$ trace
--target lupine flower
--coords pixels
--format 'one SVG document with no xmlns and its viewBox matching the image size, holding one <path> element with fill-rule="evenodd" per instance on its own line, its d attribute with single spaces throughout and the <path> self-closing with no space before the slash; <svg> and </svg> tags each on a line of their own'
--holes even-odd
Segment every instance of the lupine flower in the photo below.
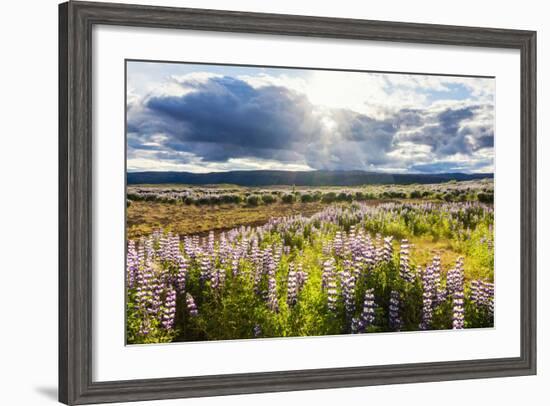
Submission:
<svg viewBox="0 0 550 406">
<path fill-rule="evenodd" d="M 257 324 L 256 324 L 253 329 L 253 333 L 256 338 L 261 336 L 262 332 L 261 327 Z"/>
<path fill-rule="evenodd" d="M 171 286 L 167 292 L 163 308 L 161 324 L 165 330 L 170 330 L 173 328 L 175 319 L 176 309 L 176 291 Z"/>
<path fill-rule="evenodd" d="M 139 261 L 138 254 L 136 250 L 134 241 L 129 241 L 128 244 L 127 255 L 126 259 L 127 265 L 127 282 L 130 289 L 134 287 L 135 280 L 139 265 Z"/>
<path fill-rule="evenodd" d="M 483 309 L 487 311 L 490 315 L 493 315 L 494 309 L 493 310 L 494 302 L 494 284 L 480 280 L 473 280 L 471 283 L 471 291 L 470 298 L 476 305 L 479 309 Z"/>
<path fill-rule="evenodd" d="M 434 275 L 432 266 L 427 266 L 425 270 L 422 274 L 422 278 L 423 296 L 422 294 L 423 301 L 422 316 L 422 320 L 419 326 L 420 329 L 425 330 L 429 329 L 431 325 L 433 314 L 433 300 L 435 296 L 435 292 Z"/>
<path fill-rule="evenodd" d="M 191 317 L 192 316 L 193 317 L 198 316 L 198 310 L 193 297 L 191 294 L 187 293 L 186 296 L 186 303 L 187 309 Z"/>
<path fill-rule="evenodd" d="M 322 288 L 325 289 L 329 286 L 328 285 L 329 279 L 333 277 L 334 271 L 334 261 L 331 257 L 330 259 L 326 260 L 323 265 L 322 282 Z"/>
<path fill-rule="evenodd" d="M 203 283 L 211 278 L 212 268 L 211 258 L 206 254 L 202 254 L 200 258 L 200 282 Z"/>
<path fill-rule="evenodd" d="M 303 269 L 302 264 L 298 263 L 296 267 L 297 267 L 296 276 L 297 284 L 297 288 L 298 292 L 303 288 L 308 279 L 308 275 Z"/>
<path fill-rule="evenodd" d="M 352 274 L 350 269 L 351 265 L 348 260 L 348 264 L 345 265 L 341 275 L 342 281 L 342 292 L 346 314 L 346 315 L 350 320 L 355 311 L 355 278 Z"/>
<path fill-rule="evenodd" d="M 453 310 L 452 329 L 464 329 L 464 296 L 463 292 L 459 291 L 455 291 L 453 294 Z"/>
<path fill-rule="evenodd" d="M 494 284 L 489 282 L 483 282 L 483 303 L 487 308 L 488 311 L 490 315 L 494 315 Z"/>
<path fill-rule="evenodd" d="M 268 307 L 269 307 L 271 311 L 276 312 L 278 311 L 278 306 L 277 289 L 276 280 L 274 276 L 270 276 L 268 279 Z"/>
<path fill-rule="evenodd" d="M 239 274 L 239 258 L 237 253 L 233 251 L 231 263 L 231 269 L 233 277 L 237 277 Z"/>
<path fill-rule="evenodd" d="M 401 328 L 402 322 L 399 315 L 400 311 L 400 299 L 399 292 L 395 291 L 391 291 L 390 295 L 389 308 L 389 325 L 392 330 L 399 331 Z"/>
<path fill-rule="evenodd" d="M 447 274 L 447 288 L 448 292 L 452 295 L 452 293 L 458 290 L 463 290 L 464 278 L 464 273 L 463 258 L 459 257 L 456 262 L 455 267 L 450 270 Z"/>
<path fill-rule="evenodd" d="M 222 273 L 219 267 L 215 267 L 210 274 L 210 280 L 212 289 L 217 289 L 220 287 L 221 283 L 220 277 Z"/>
<path fill-rule="evenodd" d="M 214 233 L 213 231 L 210 231 L 208 237 L 208 247 L 207 245 L 208 252 L 210 255 L 214 255 L 215 238 Z"/>
<path fill-rule="evenodd" d="M 392 246 L 393 237 L 389 236 L 384 238 L 384 244 L 382 254 L 382 261 L 387 262 L 391 261 L 391 259 L 393 255 L 393 244 Z"/>
<path fill-rule="evenodd" d="M 294 269 L 294 264 L 290 263 L 289 268 L 287 284 L 287 302 L 290 307 L 292 307 L 296 304 L 297 300 L 297 289 L 298 291 L 297 282 L 297 275 Z"/>
<path fill-rule="evenodd" d="M 353 329 L 360 333 L 366 332 L 369 326 L 373 325 L 375 320 L 375 304 L 374 291 L 372 288 L 366 290 L 363 305 L 363 309 L 359 320 L 356 322 L 357 326 Z"/>
<path fill-rule="evenodd" d="M 340 256 L 342 256 L 344 247 L 342 236 L 342 233 L 338 230 L 333 241 L 333 246 L 335 253 L 335 255 Z"/>
<path fill-rule="evenodd" d="M 463 258 L 459 257 L 454 268 L 449 271 L 447 277 L 447 288 L 452 298 L 453 313 L 452 320 L 452 329 L 464 329 L 464 277 Z"/>
<path fill-rule="evenodd" d="M 470 299 L 478 306 L 480 306 L 482 300 L 481 297 L 482 293 L 481 288 L 481 280 L 472 280 L 470 284 L 471 292 Z"/>
<path fill-rule="evenodd" d="M 179 293 L 183 293 L 185 291 L 186 285 L 186 280 L 187 276 L 188 268 L 187 260 L 182 256 L 180 255 L 178 259 L 178 272 L 176 278 L 176 288 Z"/>
<path fill-rule="evenodd" d="M 143 336 L 147 336 L 150 332 L 151 325 L 150 324 L 150 320 L 147 318 L 142 318 L 141 321 L 139 331 L 139 335 Z"/>
<path fill-rule="evenodd" d="M 410 246 L 408 240 L 404 239 L 401 241 L 400 256 L 400 274 L 401 278 L 407 282 L 412 283 L 414 280 L 414 276 L 411 270 L 409 262 L 409 250 Z"/>
<path fill-rule="evenodd" d="M 178 235 L 173 235 L 170 240 L 170 245 L 169 250 L 170 254 L 170 260 L 173 261 L 177 261 L 180 255 L 180 239 Z"/>
</svg>

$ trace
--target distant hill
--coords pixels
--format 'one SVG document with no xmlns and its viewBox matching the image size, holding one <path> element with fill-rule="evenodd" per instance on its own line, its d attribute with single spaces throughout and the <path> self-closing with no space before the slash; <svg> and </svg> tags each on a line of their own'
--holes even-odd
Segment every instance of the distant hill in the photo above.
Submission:
<svg viewBox="0 0 550 406">
<path fill-rule="evenodd" d="M 475 174 L 453 173 L 423 174 L 395 174 L 359 171 L 290 171 L 257 170 L 253 171 L 237 171 L 202 173 L 178 172 L 127 172 L 127 184 L 156 184 L 175 183 L 195 185 L 208 184 L 232 184 L 244 186 L 294 185 L 299 186 L 354 186 L 366 184 L 410 184 L 415 183 L 422 184 L 447 182 L 451 180 L 461 181 L 488 178 L 493 178 L 493 173 Z"/>
</svg>

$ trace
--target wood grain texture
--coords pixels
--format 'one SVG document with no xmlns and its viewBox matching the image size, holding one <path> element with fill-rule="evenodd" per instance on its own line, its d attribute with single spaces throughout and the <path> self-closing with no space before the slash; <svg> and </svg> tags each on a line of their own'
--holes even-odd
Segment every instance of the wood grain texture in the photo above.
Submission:
<svg viewBox="0 0 550 406">
<path fill-rule="evenodd" d="M 536 76 L 536 32 L 528 31 L 311 17 L 301 16 L 79 2 L 60 4 L 59 14 L 59 299 L 59 401 L 68 404 L 79 404 L 207 396 L 434 381 L 526 375 L 536 373 Z M 92 228 L 91 35 L 93 24 L 271 34 L 466 46 L 520 49 L 521 56 L 521 356 L 516 358 L 291 371 L 196 377 L 104 382 L 92 382 Z"/>
</svg>

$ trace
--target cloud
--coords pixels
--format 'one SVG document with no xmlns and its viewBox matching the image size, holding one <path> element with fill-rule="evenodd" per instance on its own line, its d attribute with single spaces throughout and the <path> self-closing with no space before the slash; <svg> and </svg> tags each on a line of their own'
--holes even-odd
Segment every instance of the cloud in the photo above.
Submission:
<svg viewBox="0 0 550 406">
<path fill-rule="evenodd" d="M 128 157 L 130 170 L 151 169 L 157 161 L 159 169 L 168 167 L 201 172 L 245 168 L 264 169 L 358 169 L 365 170 L 435 172 L 453 170 L 467 172 L 491 169 L 493 141 L 493 104 L 484 97 L 472 97 L 474 90 L 486 96 L 489 86 L 452 81 L 415 78 L 396 79 L 401 75 L 373 75 L 361 84 L 370 83 L 372 88 L 352 90 L 345 78 L 358 78 L 343 72 L 339 81 L 329 75 L 335 72 L 314 72 L 312 83 L 301 77 L 258 75 L 225 76 L 201 72 L 169 76 L 167 84 L 138 97 L 134 93 L 128 100 Z M 471 98 L 429 100 L 427 88 L 441 92 L 452 92 L 457 83 L 469 90 Z M 335 90 L 333 103 L 322 103 L 327 96 L 320 83 L 330 77 L 334 79 L 327 87 Z M 349 93 L 347 104 L 342 89 Z M 413 103 L 415 91 L 419 102 Z M 404 100 L 395 101 L 408 92 Z M 414 89 L 424 86 L 421 93 Z"/>
</svg>

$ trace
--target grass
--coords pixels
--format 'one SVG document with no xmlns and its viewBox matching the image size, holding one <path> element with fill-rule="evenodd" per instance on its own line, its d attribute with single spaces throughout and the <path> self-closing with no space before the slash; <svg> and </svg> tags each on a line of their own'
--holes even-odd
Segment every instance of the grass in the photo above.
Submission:
<svg viewBox="0 0 550 406">
<path fill-rule="evenodd" d="M 242 225 L 262 225 L 271 218 L 302 214 L 306 216 L 311 215 L 323 209 L 327 205 L 319 203 L 302 203 L 290 204 L 278 203 L 253 207 L 237 205 L 200 206 L 179 204 L 177 205 L 164 203 L 135 201 L 127 209 L 127 224 L 128 238 L 132 239 L 149 234 L 155 229 L 159 227 L 182 235 L 207 233 L 211 230 L 220 231 L 230 229 Z"/>
</svg>

